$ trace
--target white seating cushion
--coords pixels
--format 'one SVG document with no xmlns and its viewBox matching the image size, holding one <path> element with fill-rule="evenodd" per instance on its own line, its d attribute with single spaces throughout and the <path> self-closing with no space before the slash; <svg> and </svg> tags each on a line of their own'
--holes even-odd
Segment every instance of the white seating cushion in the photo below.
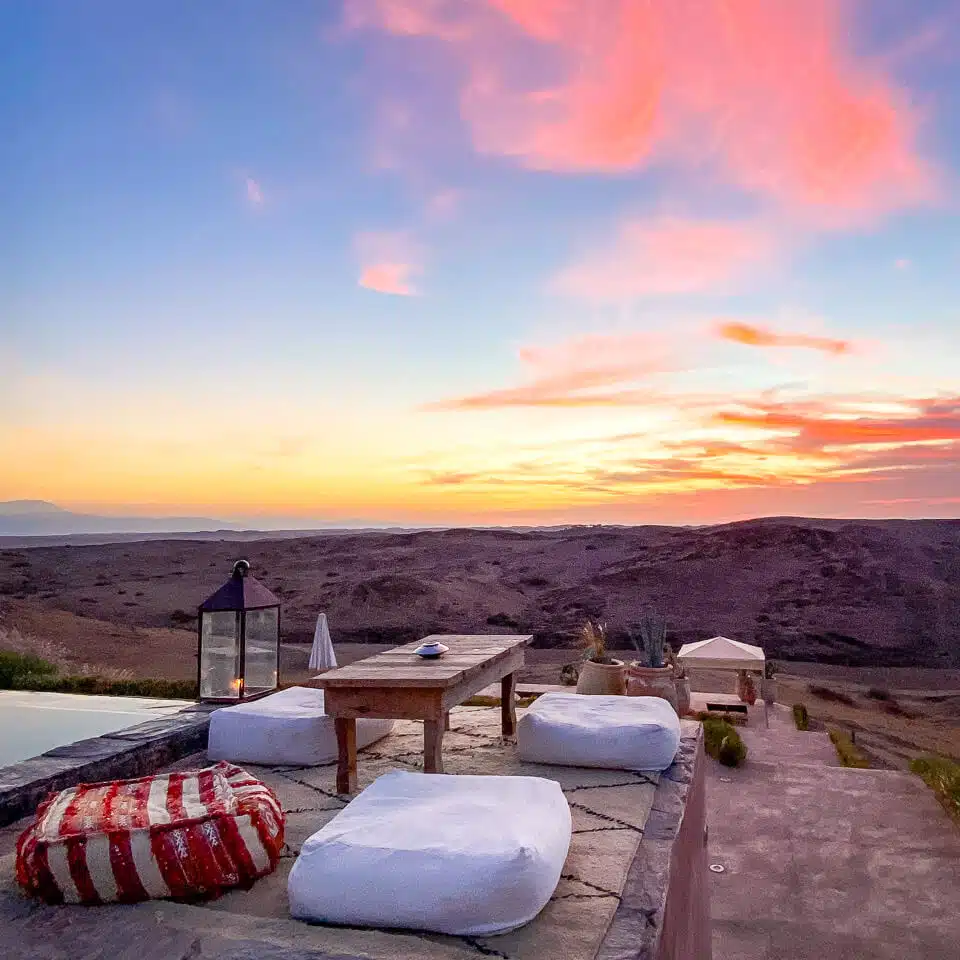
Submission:
<svg viewBox="0 0 960 960">
<path fill-rule="evenodd" d="M 411 928 L 468 936 L 507 932 L 532 920 L 546 904 L 556 888 L 569 847 L 572 827 L 569 807 L 557 782 L 533 777 L 455 776 L 394 771 L 381 776 L 331 821 L 306 841 L 287 881 L 291 915 L 299 919 L 359 926 Z"/>
<path fill-rule="evenodd" d="M 680 725 L 678 715 L 665 699 L 653 697 L 591 696 L 555 692 L 542 695 L 518 721 L 518 752 L 522 760 L 547 764 L 647 771 L 662 771 L 672 763 L 679 747 Z"/>
<path fill-rule="evenodd" d="M 334 720 L 324 712 L 324 690 L 302 687 L 291 687 L 260 699 L 216 710 L 211 715 L 208 742 L 208 755 L 212 760 L 271 765 L 319 765 L 336 761 L 338 754 Z M 387 735 L 393 727 L 395 721 L 387 719 L 359 719 L 356 723 L 358 749 L 365 747 Z"/>
</svg>

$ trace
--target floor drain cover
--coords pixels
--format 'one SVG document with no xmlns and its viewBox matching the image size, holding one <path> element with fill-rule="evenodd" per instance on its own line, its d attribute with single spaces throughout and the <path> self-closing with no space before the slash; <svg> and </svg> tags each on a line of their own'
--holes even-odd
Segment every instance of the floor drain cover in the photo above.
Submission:
<svg viewBox="0 0 960 960">
<path fill-rule="evenodd" d="M 725 868 L 723 865 L 714 863 L 716 864 L 710 864 L 709 867 L 710 871 L 719 874 L 725 872 Z"/>
</svg>

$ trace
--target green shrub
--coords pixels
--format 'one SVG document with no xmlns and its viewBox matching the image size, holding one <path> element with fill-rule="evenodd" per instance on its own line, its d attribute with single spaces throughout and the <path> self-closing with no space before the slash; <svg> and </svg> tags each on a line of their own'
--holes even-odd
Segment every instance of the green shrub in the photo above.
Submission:
<svg viewBox="0 0 960 960">
<path fill-rule="evenodd" d="M 838 730 L 830 730 L 829 735 L 834 745 L 842 766 L 853 768 L 869 768 L 870 764 L 868 759 L 859 751 L 850 736 Z"/>
<path fill-rule="evenodd" d="M 32 691 L 143 697 L 166 699 L 197 699 L 196 681 L 171 680 L 154 678 L 112 680 L 93 675 L 71 676 L 59 676 L 48 674 L 23 674 L 17 678 L 11 688 Z"/>
<path fill-rule="evenodd" d="M 705 720 L 718 720 L 723 721 L 735 726 L 745 726 L 748 722 L 748 717 L 743 713 L 711 710 L 713 711 L 700 711 L 694 714 L 694 718 L 702 722 Z"/>
<path fill-rule="evenodd" d="M 20 679 L 27 676 L 34 676 L 43 677 L 55 674 L 57 669 L 55 665 L 32 654 L 23 654 L 14 652 L 0 651 L 0 689 L 9 689 L 14 688 Z"/>
<path fill-rule="evenodd" d="M 736 767 L 746 759 L 747 749 L 736 729 L 729 722 L 713 717 L 708 717 L 702 721 L 704 731 L 705 749 L 708 754 L 716 759 L 725 766 Z"/>
<path fill-rule="evenodd" d="M 881 701 L 890 701 L 892 696 L 889 690 L 882 688 L 874 688 L 869 688 L 866 694 L 868 698 Z"/>
<path fill-rule="evenodd" d="M 931 755 L 915 758 L 910 765 L 911 771 L 919 775 L 934 792 L 938 799 L 952 817 L 960 824 L 960 764 L 950 759 Z"/>
<path fill-rule="evenodd" d="M 806 707 L 803 703 L 798 703 L 793 706 L 793 717 L 797 729 L 801 731 L 807 731 L 809 728 L 809 715 Z"/>
</svg>

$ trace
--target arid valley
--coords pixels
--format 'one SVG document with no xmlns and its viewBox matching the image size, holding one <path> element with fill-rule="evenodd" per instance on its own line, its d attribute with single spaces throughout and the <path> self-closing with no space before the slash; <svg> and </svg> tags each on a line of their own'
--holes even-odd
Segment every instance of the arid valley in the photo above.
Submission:
<svg viewBox="0 0 960 960">
<path fill-rule="evenodd" d="M 814 715 L 860 728 L 890 763 L 909 755 L 914 746 L 960 755 L 960 521 L 864 521 L 769 519 L 711 527 L 578 527 L 536 530 L 474 529 L 407 532 L 339 532 L 268 539 L 169 539 L 85 545 L 4 546 L 0 552 L 0 646 L 38 653 L 70 670 L 122 673 L 129 676 L 189 679 L 196 669 L 196 605 L 225 579 L 235 558 L 249 559 L 253 574 L 282 599 L 283 678 L 302 680 L 317 612 L 326 611 L 342 663 L 432 632 L 534 633 L 526 680 L 557 683 L 561 665 L 578 659 L 576 632 L 587 618 L 607 623 L 613 646 L 630 656 L 629 626 L 651 607 L 667 617 L 673 646 L 721 633 L 765 647 L 768 657 L 780 661 L 783 699 L 807 701 Z M 896 700 L 877 700 L 877 690 L 895 690 Z"/>
</svg>

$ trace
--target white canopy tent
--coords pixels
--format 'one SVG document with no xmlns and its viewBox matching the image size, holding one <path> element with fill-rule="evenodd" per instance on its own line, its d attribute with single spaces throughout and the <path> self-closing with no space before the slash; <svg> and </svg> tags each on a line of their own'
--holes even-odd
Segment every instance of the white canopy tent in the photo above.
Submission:
<svg viewBox="0 0 960 960">
<path fill-rule="evenodd" d="M 676 658 L 687 668 L 717 670 L 744 670 L 763 673 L 765 666 L 765 655 L 762 648 L 721 636 L 683 645 Z"/>
</svg>

